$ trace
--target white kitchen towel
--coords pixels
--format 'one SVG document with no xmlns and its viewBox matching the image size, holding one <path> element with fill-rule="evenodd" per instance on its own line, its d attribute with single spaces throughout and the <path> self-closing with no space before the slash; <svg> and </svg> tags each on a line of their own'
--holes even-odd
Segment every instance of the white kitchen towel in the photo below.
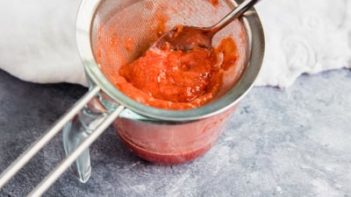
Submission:
<svg viewBox="0 0 351 197">
<path fill-rule="evenodd" d="M 257 9 L 262 19 L 266 38 L 266 53 L 262 71 L 256 83 L 260 86 L 266 85 L 286 87 L 292 84 L 297 77 L 303 73 L 315 73 L 326 70 L 341 68 L 351 68 L 351 2 L 347 0 L 337 0 L 333 1 L 327 0 L 267 0 L 259 2 Z M 75 19 L 79 4 L 79 0 L 13 0 L 9 1 L 0 0 L 0 68 L 23 80 L 41 83 L 49 83 L 64 82 L 86 84 L 83 70 L 76 47 L 75 38 Z"/>
</svg>

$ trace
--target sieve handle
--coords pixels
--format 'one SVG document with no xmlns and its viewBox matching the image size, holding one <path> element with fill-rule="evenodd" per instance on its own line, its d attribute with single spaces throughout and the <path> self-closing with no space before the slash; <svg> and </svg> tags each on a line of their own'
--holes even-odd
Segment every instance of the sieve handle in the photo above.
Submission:
<svg viewBox="0 0 351 197">
<path fill-rule="evenodd" d="M 118 107 L 112 110 L 106 117 L 95 129 L 88 137 L 81 142 L 77 148 L 70 153 L 54 170 L 50 172 L 50 174 L 43 179 L 38 185 L 30 194 L 27 195 L 30 197 L 35 197 L 40 196 L 57 180 L 66 169 L 70 167 L 81 154 L 100 136 L 111 123 L 115 121 L 115 120 L 124 109 L 126 107 L 122 106 L 118 106 Z"/>
<path fill-rule="evenodd" d="M 261 0 L 245 0 L 237 6 L 234 10 L 229 13 L 222 19 L 216 24 L 209 28 L 209 30 L 210 28 L 213 35 L 222 29 L 234 20 L 239 17 L 243 14 L 248 10 L 253 7 L 256 3 L 260 1 Z"/>
<path fill-rule="evenodd" d="M 51 128 L 47 130 L 43 136 L 36 141 L 11 164 L 5 171 L 0 174 L 0 189 L 24 167 L 47 143 L 51 141 L 53 137 L 60 132 L 62 128 L 66 125 L 65 129 L 68 131 L 69 125 L 73 125 L 75 118 L 87 118 L 86 113 L 91 112 L 87 106 L 95 99 L 100 90 L 100 87 L 94 86 L 78 101 L 71 107 L 69 111 L 64 114 Z M 68 151 L 68 155 L 44 180 L 28 195 L 33 196 L 41 196 L 59 177 L 65 170 L 71 166 L 74 162 L 103 132 L 118 116 L 123 111 L 124 107 L 116 104 L 110 106 L 110 109 L 100 113 L 96 120 L 94 120 L 95 116 L 91 116 L 91 121 L 79 121 L 82 123 L 89 123 L 89 127 L 88 129 L 82 124 L 81 130 L 86 130 L 86 135 L 84 139 L 73 148 Z"/>
<path fill-rule="evenodd" d="M 24 167 L 51 139 L 63 128 L 65 124 L 69 121 L 98 93 L 100 89 L 99 87 L 94 87 L 87 93 L 77 102 L 73 105 L 71 109 L 62 117 L 49 129 L 45 133 L 42 137 L 35 142 L 10 165 L 5 171 L 0 174 L 0 189 L 14 176 L 18 173 L 18 171 Z"/>
</svg>

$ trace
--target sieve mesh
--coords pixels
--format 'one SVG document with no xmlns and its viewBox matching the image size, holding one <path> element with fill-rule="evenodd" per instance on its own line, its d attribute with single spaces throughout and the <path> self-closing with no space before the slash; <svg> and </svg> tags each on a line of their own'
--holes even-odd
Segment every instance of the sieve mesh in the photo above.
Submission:
<svg viewBox="0 0 351 197">
<path fill-rule="evenodd" d="M 121 66 L 134 60 L 142 54 L 158 37 L 162 33 L 168 31 L 173 27 L 178 24 L 203 27 L 210 26 L 217 22 L 233 8 L 234 3 L 229 0 L 220 0 L 218 5 L 214 6 L 207 0 L 126 0 L 122 1 L 110 0 L 105 0 L 98 9 L 94 20 L 92 40 L 94 54 L 103 72 L 110 81 L 114 83 L 115 76 Z M 244 28 L 241 22 L 236 20 L 215 35 L 213 42 L 214 47 L 224 38 L 230 36 L 236 42 L 240 55 L 236 63 L 238 65 L 228 70 L 224 73 L 223 86 L 218 96 L 222 95 L 231 88 L 240 77 L 240 74 L 244 68 L 246 57 L 247 36 Z"/>
</svg>

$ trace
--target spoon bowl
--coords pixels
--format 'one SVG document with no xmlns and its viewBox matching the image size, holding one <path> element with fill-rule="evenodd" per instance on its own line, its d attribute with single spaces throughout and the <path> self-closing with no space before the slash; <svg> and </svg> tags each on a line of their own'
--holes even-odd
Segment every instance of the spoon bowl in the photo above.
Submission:
<svg viewBox="0 0 351 197">
<path fill-rule="evenodd" d="M 150 49 L 156 49 L 154 48 L 162 49 L 166 49 L 187 51 L 191 50 L 197 47 L 201 48 L 205 48 L 212 49 L 212 39 L 215 34 L 233 21 L 239 17 L 259 1 L 260 0 L 246 0 L 240 4 L 216 24 L 210 27 L 201 27 L 187 26 L 179 25 L 175 27 L 161 36 L 155 43 L 151 45 Z"/>
<path fill-rule="evenodd" d="M 187 51 L 197 47 L 204 48 L 212 48 L 212 40 L 213 34 L 211 30 L 212 29 L 189 26 L 184 26 L 178 25 L 168 32 L 164 34 L 153 44 L 151 48 L 169 49 Z"/>
</svg>

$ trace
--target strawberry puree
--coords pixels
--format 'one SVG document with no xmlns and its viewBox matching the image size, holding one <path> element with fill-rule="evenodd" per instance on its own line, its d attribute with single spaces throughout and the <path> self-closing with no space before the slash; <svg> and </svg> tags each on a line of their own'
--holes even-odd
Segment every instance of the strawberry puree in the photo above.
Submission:
<svg viewBox="0 0 351 197">
<path fill-rule="evenodd" d="M 217 6 L 219 4 L 219 0 L 209 0 L 209 1 L 213 6 Z"/>
<path fill-rule="evenodd" d="M 207 103 L 215 97 L 222 84 L 223 71 L 234 65 L 237 58 L 237 52 L 235 42 L 230 38 L 225 38 L 216 50 L 211 49 L 197 48 L 187 52 L 179 51 L 175 51 L 168 49 L 153 49 L 146 52 L 143 56 L 131 63 L 122 66 L 119 72 L 115 75 L 113 80 L 116 82 L 116 86 L 123 92 L 135 100 L 150 106 L 168 109 L 174 109 L 178 110 L 182 109 L 195 108 Z M 224 58 L 217 58 L 220 56 Z"/>
<path fill-rule="evenodd" d="M 213 50 L 203 49 L 195 49 L 189 52 L 153 49 L 149 51 L 142 57 L 130 64 L 122 66 L 119 73 L 125 80 L 119 80 L 116 86 L 123 92 L 137 101 L 156 107 L 171 109 L 179 109 L 194 108 L 203 105 L 212 99 L 216 94 L 221 86 L 222 78 L 221 68 L 217 65 L 217 57 Z"/>
<path fill-rule="evenodd" d="M 104 62 L 104 65 L 110 65 L 102 67 L 103 71 L 108 74 L 111 81 L 124 93 L 135 100 L 144 104 L 160 108 L 178 110 L 195 108 L 203 105 L 211 101 L 216 95 L 222 86 L 223 80 L 223 72 L 231 67 L 235 67 L 238 54 L 236 45 L 232 38 L 228 37 L 223 39 L 216 49 L 212 49 L 196 48 L 188 52 L 178 51 L 174 51 L 167 49 L 153 49 L 148 51 L 142 56 L 129 64 L 125 64 L 119 70 L 112 70 L 108 68 L 114 67 L 118 54 L 114 56 L 106 56 L 102 57 L 102 51 L 114 51 L 118 44 L 118 37 L 113 33 L 101 31 L 106 34 L 100 37 L 108 37 L 110 42 L 106 43 L 102 41 L 97 43 L 98 47 L 96 57 L 99 62 Z M 133 48 L 133 40 L 128 38 L 122 43 L 128 52 Z M 99 59 L 104 58 L 104 61 Z M 242 70 L 238 69 L 239 73 Z"/>
</svg>

